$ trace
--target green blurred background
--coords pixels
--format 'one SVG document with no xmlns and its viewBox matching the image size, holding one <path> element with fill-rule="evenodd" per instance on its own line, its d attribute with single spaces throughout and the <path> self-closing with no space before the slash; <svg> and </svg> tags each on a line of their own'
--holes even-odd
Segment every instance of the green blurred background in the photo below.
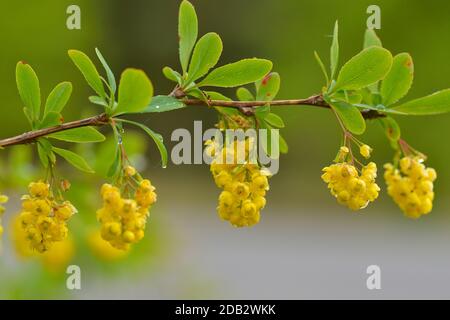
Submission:
<svg viewBox="0 0 450 320">
<path fill-rule="evenodd" d="M 50 275 L 36 263 L 17 262 L 8 240 L 8 232 L 4 237 L 5 257 L 0 265 L 0 298 L 92 298 L 331 298 L 450 297 L 450 289 L 440 279 L 450 279 L 450 257 L 447 248 L 450 244 L 449 194 L 450 152 L 446 142 L 450 135 L 450 115 L 430 117 L 395 117 L 401 125 L 403 138 L 430 157 L 427 164 L 437 170 L 435 210 L 430 215 L 417 221 L 408 220 L 384 193 L 359 216 L 337 205 L 320 179 L 321 169 L 332 161 L 340 143 L 339 126 L 330 112 L 309 107 L 281 107 L 275 111 L 285 119 L 286 127 L 282 132 L 290 147 L 290 153 L 281 157 L 280 172 L 271 179 L 271 188 L 260 225 L 250 230 L 233 229 L 217 218 L 215 208 L 218 194 L 206 165 L 176 166 L 160 169 L 159 155 L 151 141 L 137 138 L 136 151 L 146 151 L 145 173 L 157 187 L 159 199 L 152 212 L 153 218 L 148 227 L 146 243 L 131 257 L 118 262 L 100 262 L 90 258 L 81 235 L 77 239 L 77 252 L 74 262 L 80 264 L 90 283 L 80 291 L 70 292 L 64 288 L 65 274 Z M 341 63 L 361 50 L 369 5 L 378 4 L 382 11 L 382 28 L 378 32 L 385 46 L 395 54 L 407 51 L 413 56 L 415 67 L 414 83 L 407 100 L 450 87 L 449 39 L 450 25 L 448 1 L 393 0 L 379 1 L 309 0 L 193 0 L 200 21 L 200 34 L 212 31 L 219 33 L 225 43 L 221 64 L 253 56 L 271 59 L 283 79 L 279 98 L 302 98 L 320 92 L 324 80 L 313 56 L 314 49 L 327 61 L 334 22 L 338 18 L 340 25 Z M 44 97 L 59 81 L 73 81 L 74 91 L 64 115 L 66 121 L 101 112 L 86 99 L 92 93 L 66 54 L 68 49 L 79 49 L 93 57 L 95 46 L 100 49 L 117 76 L 126 67 L 143 68 L 151 78 L 157 94 L 167 94 L 173 87 L 162 75 L 161 68 L 167 65 L 178 69 L 177 26 L 178 1 L 137 0 L 133 1 L 10 1 L 0 0 L 0 11 L 4 13 L 0 23 L 0 97 L 4 114 L 0 119 L 0 133 L 3 138 L 28 130 L 15 84 L 15 65 L 20 59 L 29 62 L 38 74 Z M 81 210 L 73 223 L 76 230 L 84 230 L 85 226 L 95 227 L 95 208 L 101 205 L 96 193 L 103 181 L 97 176 L 87 178 L 69 168 L 61 171 L 75 182 L 68 196 Z M 170 133 L 177 128 L 193 129 L 193 120 L 202 120 L 204 128 L 212 127 L 216 119 L 215 113 L 202 107 L 192 107 L 171 113 L 146 115 L 139 119 L 164 136 L 170 149 Z M 25 193 L 27 172 L 23 173 L 21 183 L 13 183 L 10 163 L 15 161 L 10 151 L 2 151 L 3 185 L 14 194 L 5 217 L 19 210 L 18 195 Z M 374 159 L 380 167 L 392 159 L 393 153 L 378 123 L 369 123 L 367 133 L 361 138 L 374 148 Z M 381 293 L 372 293 L 365 289 L 365 269 L 368 264 L 386 266 L 386 285 Z M 81 7 L 81 30 L 68 30 L 66 8 L 73 3 Z M 29 177 L 40 177 L 39 169 L 30 169 Z M 96 162 L 95 151 L 86 148 L 92 162 Z M 86 190 L 77 193 L 76 186 Z M 138 272 L 129 271 L 132 264 Z"/>
</svg>

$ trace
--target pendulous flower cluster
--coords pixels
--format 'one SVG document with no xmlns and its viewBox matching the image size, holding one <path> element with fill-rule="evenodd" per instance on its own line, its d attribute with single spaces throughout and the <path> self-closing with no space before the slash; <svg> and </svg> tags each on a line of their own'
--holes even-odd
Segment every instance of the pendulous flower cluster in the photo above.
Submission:
<svg viewBox="0 0 450 320">
<path fill-rule="evenodd" d="M 139 182 L 134 194 L 134 198 L 124 198 L 119 188 L 108 184 L 104 184 L 101 189 L 101 194 L 103 201 L 103 207 L 97 211 L 97 219 L 102 224 L 101 231 L 101 237 L 110 243 L 113 247 L 123 250 L 128 250 L 131 244 L 139 242 L 144 236 L 144 232 L 150 208 L 156 201 L 157 197 L 154 187 L 148 179 L 144 179 Z"/>
<path fill-rule="evenodd" d="M 423 159 L 419 157 L 406 156 L 399 161 L 400 169 L 389 163 L 385 165 L 385 172 L 384 177 L 388 187 L 388 194 L 391 196 L 407 217 L 416 219 L 423 215 L 427 214 L 432 211 L 434 197 L 433 184 L 437 177 L 436 171 L 432 168 L 427 168 L 423 163 Z"/>
<path fill-rule="evenodd" d="M 219 204 L 217 208 L 219 216 L 224 220 L 229 221 L 234 227 L 248 227 L 257 224 L 260 220 L 260 211 L 265 207 L 266 201 L 265 197 L 266 193 L 269 189 L 268 176 L 269 174 L 256 163 L 252 163 L 250 153 L 254 145 L 252 140 L 248 139 L 244 141 L 237 140 L 222 148 L 216 146 L 211 148 L 211 141 L 209 151 L 214 159 L 211 164 L 210 168 L 216 184 L 219 188 L 223 189 L 219 197 Z M 244 155 L 242 163 L 238 161 L 239 149 L 244 151 L 240 154 Z"/>
<path fill-rule="evenodd" d="M 338 203 L 346 206 L 352 210 L 359 210 L 365 208 L 369 203 L 374 201 L 378 197 L 380 189 L 375 180 L 377 176 L 377 167 L 375 163 L 371 162 L 361 168 L 361 173 L 353 164 L 346 162 L 339 162 L 323 168 L 322 180 L 327 183 L 331 193 L 337 199 Z M 338 158 L 345 159 L 349 153 L 349 149 L 346 147 L 341 147 Z M 361 148 L 361 153 L 370 156 L 370 149 L 365 148 Z"/>
<path fill-rule="evenodd" d="M 51 193 L 49 184 L 41 181 L 29 183 L 29 195 L 22 196 L 22 211 L 19 217 L 20 223 L 26 234 L 26 237 L 30 245 L 31 249 L 35 250 L 41 253 L 48 251 L 54 243 L 65 240 L 68 233 L 67 222 L 76 212 L 76 208 L 68 201 L 59 202 L 54 199 Z"/>
<path fill-rule="evenodd" d="M 0 194 L 0 237 L 3 233 L 3 227 L 1 223 L 2 222 L 1 220 L 3 213 L 4 215 L 5 208 L 1 205 L 8 201 L 8 197 L 6 195 Z"/>
</svg>

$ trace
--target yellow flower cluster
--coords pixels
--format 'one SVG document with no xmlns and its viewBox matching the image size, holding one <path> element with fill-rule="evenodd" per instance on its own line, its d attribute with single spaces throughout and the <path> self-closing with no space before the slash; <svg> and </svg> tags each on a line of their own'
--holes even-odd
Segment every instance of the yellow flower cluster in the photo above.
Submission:
<svg viewBox="0 0 450 320">
<path fill-rule="evenodd" d="M 101 235 L 100 231 L 96 231 L 89 234 L 88 239 L 88 244 L 93 254 L 98 258 L 107 261 L 114 261 L 118 260 L 127 256 L 128 251 L 126 251 L 114 248 L 109 242 L 104 240 Z"/>
<path fill-rule="evenodd" d="M 323 168 L 324 173 L 322 176 L 323 181 L 327 183 L 332 195 L 336 197 L 337 201 L 341 204 L 344 205 L 353 210 L 357 210 L 365 208 L 369 203 L 374 201 L 378 196 L 380 189 L 378 185 L 375 182 L 377 174 L 377 168 L 375 163 L 371 162 L 363 167 L 360 175 L 356 167 L 348 163 L 339 163 Z"/>
<path fill-rule="evenodd" d="M 1 219 L 3 214 L 4 214 L 5 208 L 1 205 L 8 201 L 8 197 L 4 195 L 0 194 L 0 237 L 3 233 L 3 227 L 1 223 Z"/>
<path fill-rule="evenodd" d="M 61 203 L 56 202 L 50 195 L 50 189 L 48 184 L 40 181 L 38 182 L 33 182 L 29 184 L 29 195 L 22 196 L 22 211 L 20 214 L 21 227 L 25 230 L 27 238 L 32 249 L 37 251 L 43 253 L 49 250 L 53 243 L 66 239 L 68 231 L 67 226 L 67 221 L 76 211 L 75 207 L 68 201 Z"/>
<path fill-rule="evenodd" d="M 156 197 L 155 189 L 149 180 L 145 179 L 139 183 L 135 192 L 134 199 L 123 198 L 119 189 L 109 184 L 104 184 L 101 189 L 101 194 L 103 201 L 103 207 L 97 211 L 97 219 L 102 224 L 101 233 L 102 238 L 110 243 L 113 247 L 123 250 L 129 250 L 130 244 L 139 242 L 144 236 L 144 231 L 149 213 L 149 209 L 156 201 Z"/>
<path fill-rule="evenodd" d="M 234 227 L 246 227 L 256 225 L 260 220 L 260 210 L 264 208 L 266 201 L 265 197 L 266 193 L 269 189 L 268 174 L 257 164 L 253 164 L 249 162 L 249 151 L 253 147 L 252 142 L 248 139 L 244 141 L 236 141 L 227 147 L 222 148 L 218 150 L 209 150 L 214 157 L 213 161 L 210 168 L 216 184 L 219 188 L 223 189 L 219 197 L 219 204 L 217 209 L 220 217 L 224 220 L 229 221 Z M 245 150 L 244 164 L 238 163 L 238 152 L 239 147 Z M 228 157 L 228 161 L 224 160 Z M 229 152 L 234 150 L 234 153 Z"/>
<path fill-rule="evenodd" d="M 427 214 L 432 210 L 434 197 L 433 184 L 437 176 L 436 171 L 432 168 L 426 168 L 422 159 L 415 157 L 405 157 L 400 160 L 400 170 L 396 168 L 390 163 L 385 165 L 385 172 L 384 177 L 388 187 L 388 193 L 394 200 L 404 213 L 408 217 L 416 219 L 422 215 Z"/>
</svg>

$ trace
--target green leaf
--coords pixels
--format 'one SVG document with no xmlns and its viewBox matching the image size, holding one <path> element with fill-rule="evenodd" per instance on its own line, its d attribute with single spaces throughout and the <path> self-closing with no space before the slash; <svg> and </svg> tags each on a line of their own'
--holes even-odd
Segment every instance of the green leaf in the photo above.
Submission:
<svg viewBox="0 0 450 320">
<path fill-rule="evenodd" d="M 372 29 L 367 29 L 365 33 L 364 42 L 364 48 L 368 48 L 373 46 L 382 47 L 382 43 L 378 36 L 377 36 L 375 31 Z"/>
<path fill-rule="evenodd" d="M 55 161 L 55 157 L 52 151 L 52 146 L 50 142 L 46 139 L 45 138 L 41 138 L 37 140 L 38 155 L 40 160 L 45 169 L 46 168 L 50 165 L 50 161 L 54 163 Z"/>
<path fill-rule="evenodd" d="M 318 64 L 321 69 L 327 84 L 328 85 L 330 81 L 329 78 L 328 73 L 322 60 L 319 55 L 316 51 L 314 51 L 314 55 L 316 60 Z"/>
<path fill-rule="evenodd" d="M 163 142 L 163 137 L 159 134 L 156 133 L 146 126 L 140 123 L 128 120 L 122 119 L 119 120 L 119 121 L 137 126 L 143 130 L 153 139 L 156 144 L 161 156 L 162 164 L 163 169 L 167 166 L 168 158 L 168 153 L 166 148 Z"/>
<path fill-rule="evenodd" d="M 27 109 L 29 109 L 29 114 L 32 120 L 36 120 L 39 118 L 41 102 L 41 98 L 39 82 L 38 78 L 32 67 L 24 62 L 21 61 L 17 63 L 16 70 L 16 81 L 18 90 L 22 101 Z"/>
<path fill-rule="evenodd" d="M 47 137 L 64 141 L 78 143 L 88 143 L 101 142 L 105 140 L 104 135 L 99 132 L 99 131 L 92 127 L 79 127 L 81 128 L 76 128 L 59 132 L 53 133 L 47 136 Z"/>
<path fill-rule="evenodd" d="M 91 96 L 88 98 L 91 103 L 102 106 L 107 107 L 108 107 L 108 103 L 102 98 L 98 96 Z"/>
<path fill-rule="evenodd" d="M 88 56 L 84 53 L 80 51 L 76 50 L 69 50 L 68 53 L 69 56 L 77 67 L 81 72 L 89 85 L 101 98 L 106 98 L 105 90 L 100 76 L 95 66 Z"/>
<path fill-rule="evenodd" d="M 153 97 L 151 102 L 145 109 L 140 112 L 143 113 L 158 113 L 170 111 L 185 108 L 186 106 L 183 102 L 179 100 L 174 97 L 169 96 L 160 95 L 158 96 Z"/>
<path fill-rule="evenodd" d="M 164 76 L 168 79 L 170 80 L 178 83 L 181 84 L 182 78 L 182 76 L 176 71 L 171 68 L 166 66 L 167 67 L 164 67 L 162 71 Z"/>
<path fill-rule="evenodd" d="M 285 139 L 280 135 L 279 136 L 279 149 L 280 153 L 284 154 L 288 153 L 289 149 L 288 145 Z"/>
<path fill-rule="evenodd" d="M 394 57 L 392 66 L 389 72 L 386 76 L 381 85 L 381 89 L 382 103 L 387 106 L 391 105 L 398 101 L 406 95 L 410 89 L 413 81 L 414 69 L 412 57 L 407 53 L 401 53 Z"/>
<path fill-rule="evenodd" d="M 269 104 L 261 107 L 255 108 L 255 115 L 260 121 L 264 121 L 265 117 L 269 114 L 271 109 Z"/>
<path fill-rule="evenodd" d="M 401 132 L 400 127 L 397 122 L 397 121 L 393 119 L 393 118 L 389 116 L 381 119 L 379 119 L 382 125 L 389 140 L 393 141 L 395 142 L 399 140 L 401 136 Z"/>
<path fill-rule="evenodd" d="M 392 108 L 394 110 L 405 113 L 409 115 L 432 115 L 445 113 L 450 112 L 450 89 L 445 89 L 437 92 L 428 96 L 413 100 Z"/>
<path fill-rule="evenodd" d="M 272 62 L 268 60 L 255 58 L 251 59 L 244 59 L 237 62 L 225 65 L 214 70 L 202 81 L 197 85 L 200 86 L 231 87 L 235 87 L 254 82 L 261 79 L 271 71 L 272 67 Z"/>
<path fill-rule="evenodd" d="M 255 101 L 255 97 L 253 95 L 247 88 L 241 87 L 237 89 L 236 94 L 237 98 L 241 101 Z"/>
<path fill-rule="evenodd" d="M 330 105 L 337 114 L 342 121 L 345 127 L 351 132 L 358 135 L 364 133 L 366 126 L 365 120 L 359 110 L 354 106 L 345 102 L 341 101 L 336 101 L 332 100 L 328 102 Z"/>
<path fill-rule="evenodd" d="M 360 93 L 356 92 L 341 91 L 333 94 L 332 98 L 336 100 L 339 100 L 347 102 L 351 104 L 354 104 L 361 103 L 363 97 Z"/>
<path fill-rule="evenodd" d="M 218 92 L 212 91 L 204 91 L 209 100 L 217 100 L 226 101 L 230 101 L 233 100 L 229 98 L 222 94 Z"/>
<path fill-rule="evenodd" d="M 98 48 L 95 48 L 96 53 L 98 58 L 103 66 L 104 69 L 107 75 L 108 83 L 111 89 L 113 95 L 115 94 L 117 87 L 115 77 L 111 69 L 101 53 Z"/>
<path fill-rule="evenodd" d="M 87 163 L 84 158 L 73 152 L 68 150 L 54 147 L 52 147 L 52 151 L 62 157 L 73 166 L 78 169 L 82 171 L 90 173 L 95 173 Z"/>
<path fill-rule="evenodd" d="M 67 103 L 70 98 L 72 91 L 72 84 L 69 82 L 62 82 L 55 87 L 51 92 L 47 98 L 44 111 L 44 115 L 46 115 L 50 112 L 61 113 L 61 112 Z"/>
<path fill-rule="evenodd" d="M 118 148 L 116 148 L 114 155 L 114 160 L 109 168 L 107 172 L 107 177 L 110 178 L 111 178 L 117 175 L 120 169 L 121 160 L 120 157 L 120 152 Z"/>
<path fill-rule="evenodd" d="M 119 85 L 118 100 L 118 104 L 115 110 L 115 114 L 122 114 L 127 113 L 140 112 L 148 106 L 153 96 L 153 87 L 151 82 L 145 73 L 141 70 L 129 68 L 122 73 Z"/>
<path fill-rule="evenodd" d="M 392 55 L 388 50 L 378 47 L 371 47 L 366 49 L 365 49 L 348 61 L 342 68 L 338 76 L 334 91 L 343 90 L 357 90 L 368 86 L 384 78 L 391 68 L 392 62 Z"/>
<path fill-rule="evenodd" d="M 264 119 L 267 123 L 276 128 L 284 128 L 285 126 L 284 122 L 281 117 L 276 114 L 272 113 L 268 113 L 265 117 Z"/>
<path fill-rule="evenodd" d="M 280 76 L 277 72 L 271 72 L 262 79 L 257 81 L 256 84 L 257 95 L 256 100 L 271 101 L 275 98 L 278 93 L 280 86 L 281 81 Z"/>
<path fill-rule="evenodd" d="M 190 56 L 196 42 L 198 35 L 198 21 L 195 9 L 191 3 L 187 1 L 183 1 L 180 6 L 179 15 L 178 36 L 179 34 L 179 50 L 180 60 L 183 72 L 186 72 L 189 62 Z"/>
<path fill-rule="evenodd" d="M 62 123 L 62 117 L 60 113 L 55 112 L 51 111 L 46 114 L 42 120 L 39 125 L 39 129 L 46 128 L 54 126 L 59 125 Z"/>
<path fill-rule="evenodd" d="M 339 31 L 338 25 L 338 21 L 336 21 L 335 24 L 333 33 L 333 37 L 332 44 L 330 50 L 330 60 L 331 80 L 332 78 L 333 80 L 337 70 L 339 59 L 339 46 L 338 29 Z"/>
<path fill-rule="evenodd" d="M 190 84 L 191 82 L 196 80 L 208 73 L 208 71 L 216 65 L 221 55 L 223 48 L 222 40 L 218 34 L 214 33 L 208 33 L 199 39 L 194 49 L 188 72 L 188 78 L 185 84 Z"/>
<path fill-rule="evenodd" d="M 407 115 L 407 113 L 402 112 L 388 108 L 385 106 L 380 104 L 378 105 L 371 105 L 356 103 L 352 104 L 359 109 L 367 110 L 371 110 L 378 111 L 382 113 L 398 115 Z"/>
</svg>

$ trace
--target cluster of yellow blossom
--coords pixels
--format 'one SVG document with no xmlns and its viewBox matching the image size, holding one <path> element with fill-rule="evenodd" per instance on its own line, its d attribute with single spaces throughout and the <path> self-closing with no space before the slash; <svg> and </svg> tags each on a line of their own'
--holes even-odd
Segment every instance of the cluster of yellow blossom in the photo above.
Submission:
<svg viewBox="0 0 450 320">
<path fill-rule="evenodd" d="M 37 251 L 43 253 L 50 249 L 53 243 L 66 239 L 68 231 L 67 226 L 67 221 L 76 211 L 75 207 L 68 201 L 64 201 L 63 203 L 59 203 L 52 198 L 50 191 L 49 184 L 40 181 L 38 182 L 33 182 L 29 184 L 29 195 L 22 196 L 22 211 L 19 218 L 22 227 L 25 231 L 27 240 L 28 240 L 32 249 Z"/>
<path fill-rule="evenodd" d="M 266 201 L 265 196 L 268 189 L 269 191 L 268 174 L 258 164 L 254 164 L 249 161 L 250 157 L 250 151 L 253 147 L 252 141 L 248 139 L 244 141 L 235 141 L 227 147 L 221 148 L 213 147 L 208 150 L 214 158 L 211 164 L 211 171 L 217 186 L 223 190 L 219 197 L 219 204 L 217 209 L 220 217 L 225 220 L 230 222 L 234 227 L 246 227 L 256 225 L 260 220 L 260 210 L 264 208 Z M 243 163 L 239 161 L 239 149 L 244 150 L 242 159 Z"/>
<path fill-rule="evenodd" d="M 375 163 L 371 162 L 361 168 L 361 175 L 353 164 L 345 162 L 340 162 L 324 168 L 323 171 L 322 180 L 327 183 L 332 195 L 336 197 L 338 203 L 344 205 L 353 210 L 357 210 L 365 208 L 369 203 L 374 201 L 378 196 L 380 189 L 375 180 L 377 176 L 377 168 Z M 341 153 L 348 153 L 348 147 L 341 147 Z"/>
<path fill-rule="evenodd" d="M 1 205 L 8 201 L 8 197 L 4 195 L 0 194 L 0 237 L 3 233 L 3 227 L 1 223 L 1 219 L 3 214 L 5 210 L 5 208 Z"/>
<path fill-rule="evenodd" d="M 69 236 L 63 240 L 54 243 L 49 250 L 41 254 L 32 249 L 29 245 L 27 234 L 25 230 L 22 226 L 20 215 L 13 216 L 11 223 L 11 238 L 18 256 L 22 258 L 39 258 L 46 269 L 54 273 L 58 273 L 64 270 L 70 262 L 75 253 L 75 245 L 73 239 Z"/>
<path fill-rule="evenodd" d="M 101 189 L 101 194 L 103 201 L 103 207 L 97 211 L 97 219 L 102 224 L 101 233 L 102 238 L 110 243 L 113 247 L 123 250 L 129 250 L 130 244 L 139 242 L 144 236 L 144 231 L 149 213 L 149 209 L 156 201 L 156 197 L 155 189 L 149 180 L 145 179 L 139 183 L 135 192 L 134 199 L 123 198 L 119 189 L 109 184 L 104 184 Z"/>
<path fill-rule="evenodd" d="M 422 215 L 427 214 L 432 210 L 434 197 L 433 184 L 437 176 L 436 171 L 432 168 L 426 168 L 421 158 L 417 157 L 411 157 L 407 156 L 400 160 L 400 170 L 396 168 L 390 163 L 385 165 L 385 172 L 384 177 L 388 187 L 388 193 L 394 200 L 404 213 L 408 217 L 416 219 Z"/>
<path fill-rule="evenodd" d="M 102 260 L 109 261 L 113 261 L 118 260 L 127 256 L 128 251 L 121 250 L 114 247 L 107 241 L 103 239 L 99 231 L 94 231 L 89 234 L 88 239 L 88 244 L 93 254 L 98 258 Z"/>
</svg>

